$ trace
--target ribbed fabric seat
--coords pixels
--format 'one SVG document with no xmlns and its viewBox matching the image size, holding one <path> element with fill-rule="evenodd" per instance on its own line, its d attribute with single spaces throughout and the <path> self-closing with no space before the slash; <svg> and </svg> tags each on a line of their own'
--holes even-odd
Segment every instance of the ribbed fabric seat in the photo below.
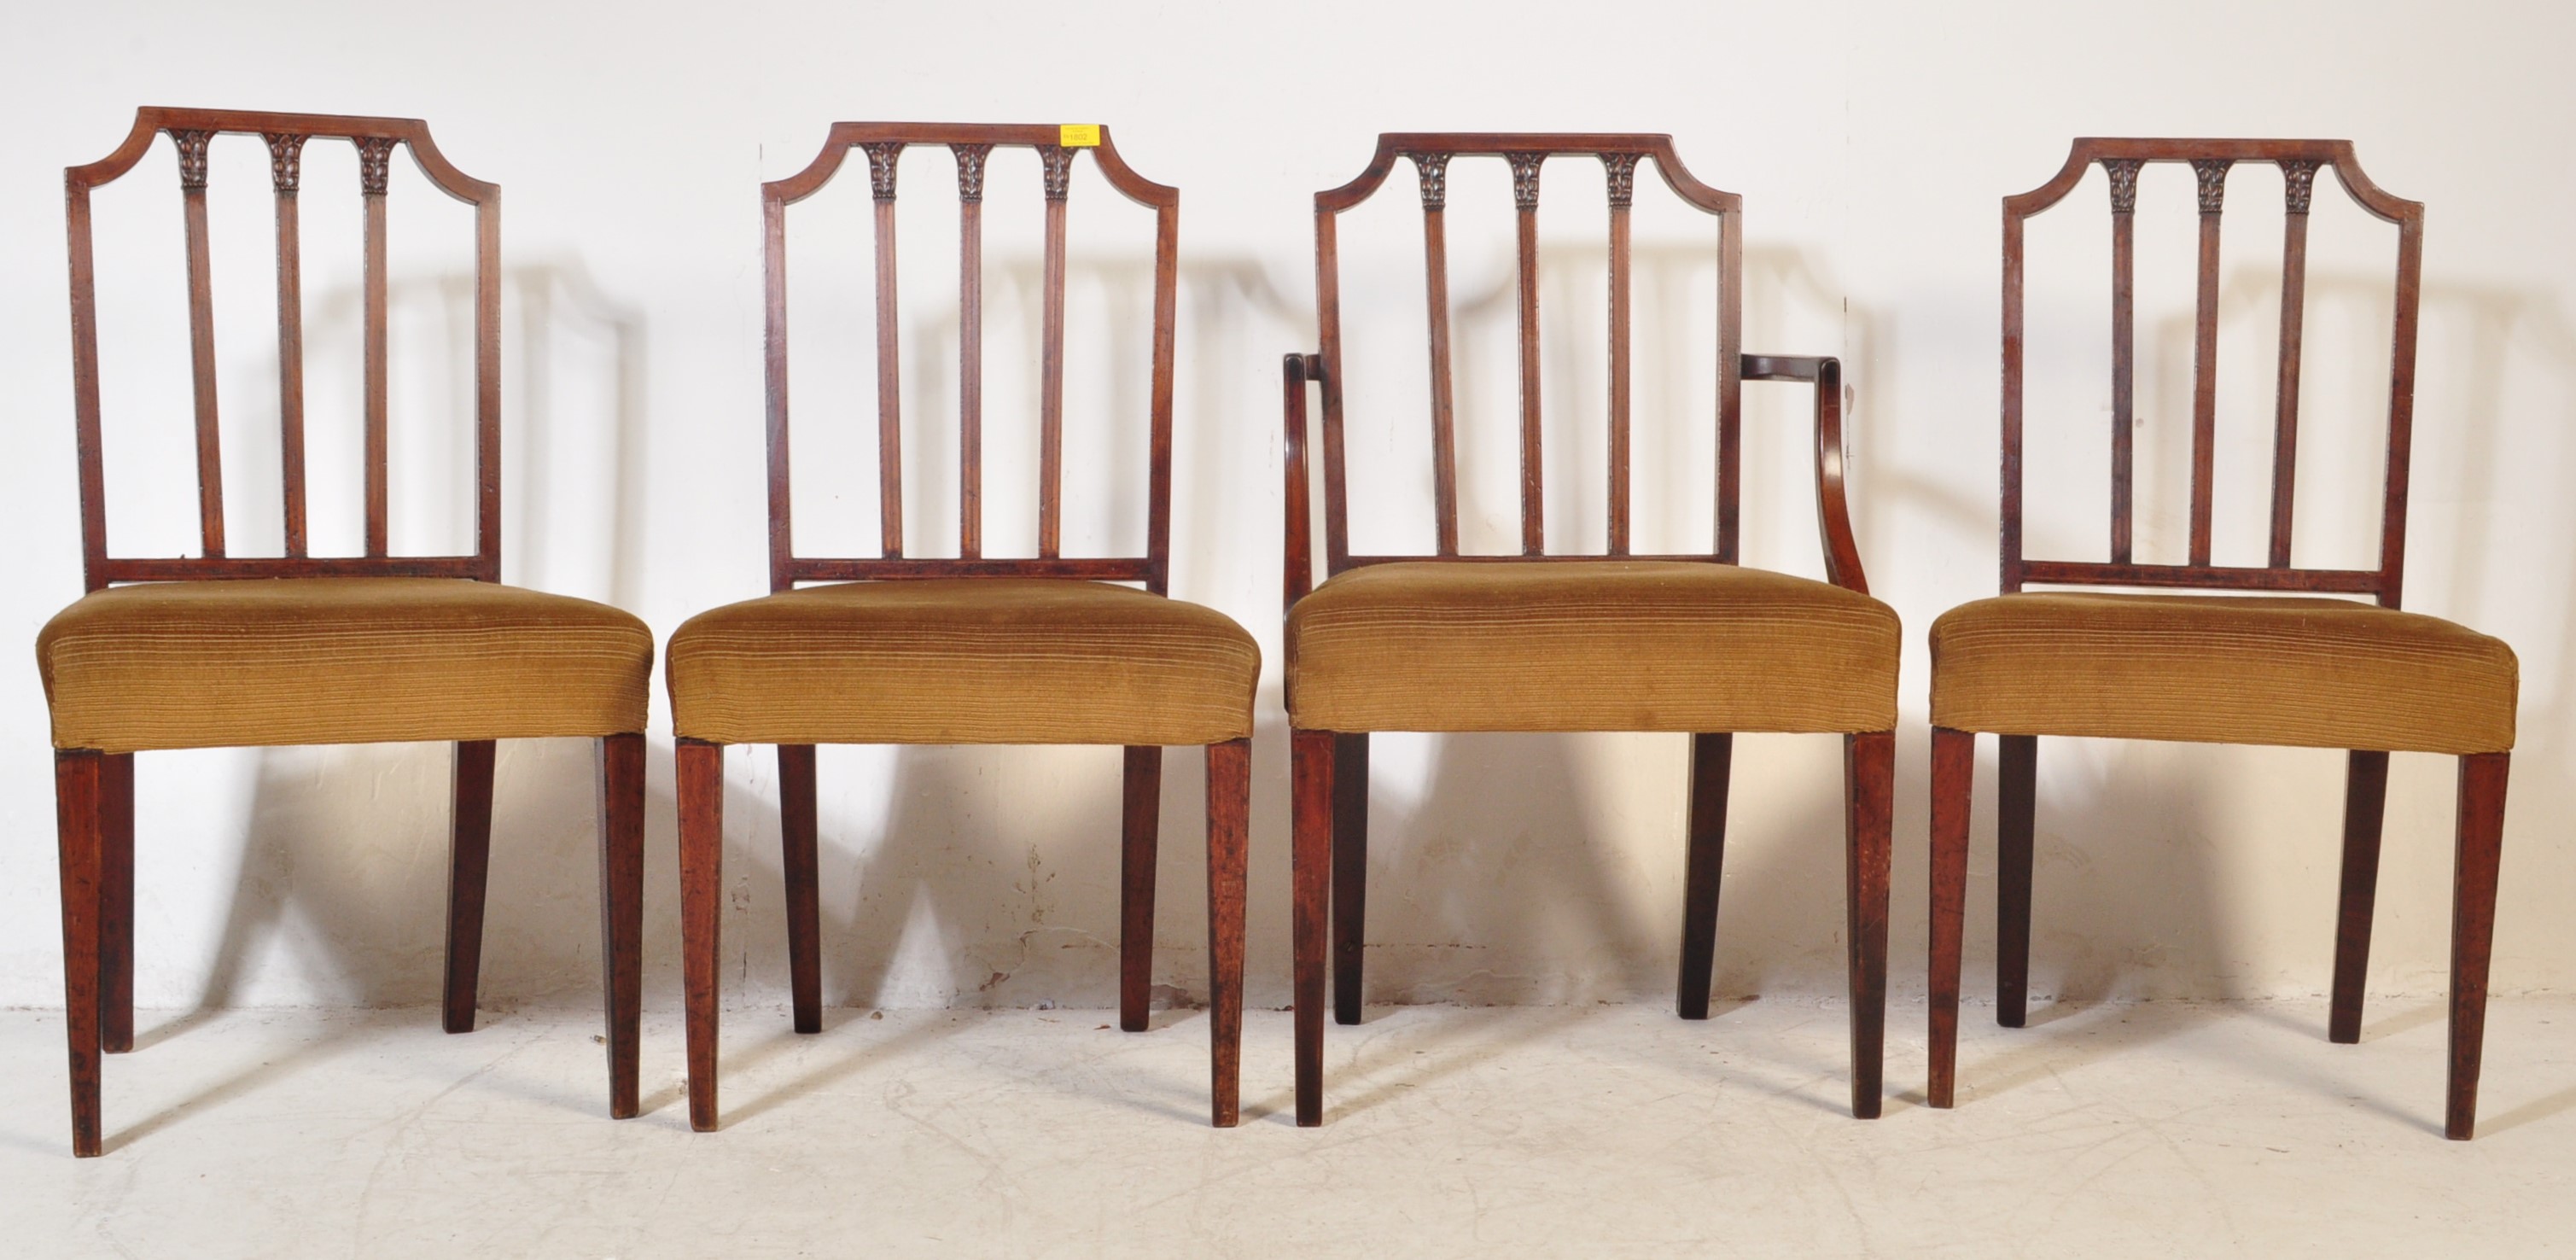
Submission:
<svg viewBox="0 0 2576 1260">
<path fill-rule="evenodd" d="M 37 637 L 37 661 L 50 704 L 54 746 L 114 753 L 204 747 L 612 735 L 644 728 L 654 639 L 642 620 L 605 604 L 489 583 L 443 578 L 322 578 L 172 581 L 94 591 L 53 618 Z"/>
<path fill-rule="evenodd" d="M 2507 751 L 2514 746 L 2518 666 L 2504 642 L 2434 617 L 2335 598 L 2049 592 L 2008 594 L 1959 606 L 1931 627 L 1933 725 L 1954 730 L 2036 735 L 2090 736 L 2464 754 Z"/>
<path fill-rule="evenodd" d="M 1063 579 L 965 578 L 848 583 L 793 590 L 710 610 L 684 623 L 669 640 L 668 682 L 678 736 L 716 743 L 952 743 L 1198 745 L 1249 737 L 1260 661 L 1257 644 L 1239 625 L 1210 609 L 1123 586 Z"/>
<path fill-rule="evenodd" d="M 1671 731 L 1866 732 L 1895 726 L 1900 627 L 1894 610 L 1865 594 L 1776 572 L 1713 563 L 1605 560 L 1537 563 L 1392 562 L 1348 570 L 1323 584 L 1293 606 L 1287 625 L 1292 726 L 1330 731 Z"/>
</svg>

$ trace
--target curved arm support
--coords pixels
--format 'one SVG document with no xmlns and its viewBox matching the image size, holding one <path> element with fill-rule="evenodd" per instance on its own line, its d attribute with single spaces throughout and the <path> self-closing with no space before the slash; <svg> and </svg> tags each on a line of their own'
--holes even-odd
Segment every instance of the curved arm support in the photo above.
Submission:
<svg viewBox="0 0 2576 1260">
<path fill-rule="evenodd" d="M 1284 459 L 1286 516 L 1283 614 L 1312 589 L 1311 514 L 1308 483 L 1306 386 L 1321 377 L 1321 356 L 1291 353 L 1283 358 Z"/>
<path fill-rule="evenodd" d="M 1740 360 L 1742 381 L 1804 381 L 1814 385 L 1816 481 L 1818 520 L 1827 576 L 1831 583 L 1864 595 L 1869 592 L 1850 521 L 1845 483 L 1846 461 L 1842 431 L 1842 383 L 1839 359 L 1832 357 L 1746 355 Z"/>
</svg>

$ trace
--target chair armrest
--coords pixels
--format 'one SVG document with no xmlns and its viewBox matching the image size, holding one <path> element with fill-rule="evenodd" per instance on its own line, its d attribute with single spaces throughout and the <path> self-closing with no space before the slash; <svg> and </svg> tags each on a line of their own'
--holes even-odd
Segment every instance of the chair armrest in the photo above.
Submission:
<svg viewBox="0 0 2576 1260">
<path fill-rule="evenodd" d="M 1283 614 L 1312 589 L 1311 513 L 1308 482 L 1308 458 L 1307 384 L 1321 379 L 1321 355 L 1290 353 L 1283 358 L 1284 459 L 1286 516 Z"/>
<path fill-rule="evenodd" d="M 1816 483 L 1818 519 L 1828 581 L 1864 595 L 1869 591 L 1851 527 L 1844 485 L 1845 457 L 1842 433 L 1842 386 L 1839 359 L 1826 356 L 1787 356 L 1746 354 L 1741 357 L 1740 376 L 1744 381 L 1804 381 L 1814 385 Z"/>
</svg>

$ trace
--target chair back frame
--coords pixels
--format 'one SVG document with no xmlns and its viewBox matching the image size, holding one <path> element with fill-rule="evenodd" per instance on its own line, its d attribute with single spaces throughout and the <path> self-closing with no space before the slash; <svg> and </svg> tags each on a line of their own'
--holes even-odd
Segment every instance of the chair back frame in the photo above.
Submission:
<svg viewBox="0 0 2576 1260">
<path fill-rule="evenodd" d="M 2012 593 L 2031 583 L 2365 594 L 2394 609 L 2401 595 L 2419 302 L 2423 204 L 2388 195 L 2359 168 L 2349 140 L 2078 138 L 2061 170 L 2045 186 L 2003 200 L 2002 345 L 2001 589 Z M 2359 207 L 2398 228 L 2388 419 L 2388 448 L 2379 567 L 2369 570 L 2300 568 L 2291 564 L 2291 534 L 2303 326 L 2307 231 L 2314 175 L 2327 166 Z M 2023 553 L 2024 223 L 2063 200 L 2097 162 L 2109 177 L 2112 220 L 2112 395 L 2110 561 L 2032 560 Z M 2276 163 L 2285 181 L 2285 227 L 2268 560 L 2264 566 L 2215 566 L 2211 552 L 2220 227 L 2227 171 L 2236 162 Z M 2189 550 L 2187 564 L 2138 564 L 2132 550 L 2132 440 L 2134 397 L 2133 239 L 2138 171 L 2150 162 L 2189 162 L 2197 178 L 2199 212 Z"/>
<path fill-rule="evenodd" d="M 1008 125 L 835 122 L 819 155 L 798 174 L 763 184 L 770 573 L 773 592 L 808 581 L 1009 576 L 1136 582 L 1161 595 L 1168 584 L 1178 190 L 1143 178 L 1123 162 L 1106 126 Z M 874 200 L 880 557 L 799 557 L 792 544 L 787 340 L 785 208 L 816 193 L 832 179 L 854 147 L 866 153 Z M 1143 557 L 1065 557 L 1060 553 L 1066 204 L 1074 159 L 1087 149 L 1112 189 L 1156 212 L 1147 547 Z M 904 539 L 895 217 L 896 161 L 909 145 L 944 145 L 956 160 L 960 217 L 960 555 L 952 559 L 907 556 Z M 982 555 L 982 423 L 981 208 L 986 161 L 994 146 L 1034 148 L 1041 160 L 1045 203 L 1037 557 L 993 558 Z"/>
<path fill-rule="evenodd" d="M 145 107 L 122 144 L 105 159 L 65 170 L 76 432 L 86 590 L 95 591 L 117 582 L 328 576 L 419 576 L 500 580 L 499 186 L 462 175 L 438 150 L 421 119 Z M 112 558 L 107 549 L 91 192 L 132 170 L 163 132 L 177 150 L 185 226 L 201 555 L 176 558 Z M 404 147 L 435 188 L 475 208 L 475 350 L 476 550 L 464 556 L 389 555 L 387 441 L 386 210 L 390 156 Z M 274 193 L 284 556 L 242 557 L 226 554 L 206 193 L 209 143 L 227 132 L 260 135 L 269 149 Z M 309 555 L 306 514 L 299 202 L 301 150 L 314 136 L 349 140 L 358 151 L 363 212 L 364 554 L 352 558 Z"/>
<path fill-rule="evenodd" d="M 1288 543 L 1286 601 L 1291 606 L 1313 586 L 1304 383 L 1321 386 L 1326 577 L 1370 564 L 1431 559 L 1467 562 L 1600 560 L 1604 555 L 1549 553 L 1544 519 L 1536 228 L 1542 165 L 1552 155 L 1596 158 L 1605 168 L 1609 214 L 1607 558 L 1736 563 L 1740 512 L 1740 383 L 1746 379 L 1804 381 L 1816 384 L 1818 509 L 1829 579 L 1854 590 L 1867 590 L 1844 503 L 1840 364 L 1833 358 L 1742 354 L 1741 347 L 1741 196 L 1703 184 L 1680 162 L 1669 135 L 1642 133 L 1398 133 L 1381 133 L 1369 164 L 1353 181 L 1314 195 L 1319 354 L 1286 356 Z M 1398 157 L 1410 160 L 1417 174 L 1423 214 L 1436 540 L 1434 556 L 1355 555 L 1349 550 L 1337 216 L 1369 199 L 1386 182 Z M 1630 552 L 1631 218 L 1637 166 L 1647 160 L 1684 204 L 1718 219 L 1716 537 L 1709 552 L 1643 556 Z M 1461 156 L 1501 156 L 1511 165 L 1516 206 L 1521 535 L 1518 555 L 1477 555 L 1460 553 L 1445 226 L 1446 166 Z"/>
</svg>

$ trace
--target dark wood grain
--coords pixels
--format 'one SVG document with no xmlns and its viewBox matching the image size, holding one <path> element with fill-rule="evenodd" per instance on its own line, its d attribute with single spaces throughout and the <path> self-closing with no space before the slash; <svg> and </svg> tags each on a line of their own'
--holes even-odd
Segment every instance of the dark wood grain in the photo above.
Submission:
<svg viewBox="0 0 2576 1260">
<path fill-rule="evenodd" d="M 682 737 L 675 747 L 675 793 L 677 805 L 687 1086 L 691 1127 L 697 1132 L 713 1132 L 718 1126 L 718 1074 L 721 967 L 723 746 Z"/>
<path fill-rule="evenodd" d="M 1602 153 L 1609 198 L 1608 323 L 1608 554 L 1626 555 L 1631 546 L 1631 279 L 1633 182 L 1638 154 Z"/>
<path fill-rule="evenodd" d="M 1677 1000 L 1679 1017 L 1701 1021 L 1709 1015 L 1724 852 L 1726 815 L 1731 773 L 1732 733 L 1717 732 L 1692 735 L 1687 822 L 1684 909 Z"/>
<path fill-rule="evenodd" d="M 792 1026 L 799 1034 L 815 1034 L 822 1030 L 820 960 L 819 854 L 818 790 L 816 748 L 811 743 L 777 746 L 781 818 L 782 868 L 791 986 Z"/>
<path fill-rule="evenodd" d="M 2000 737 L 1997 782 L 1998 849 L 1997 864 L 1997 1022 L 2004 1027 L 2022 1027 L 2026 1024 L 2034 865 L 2036 736 L 2004 735 Z"/>
<path fill-rule="evenodd" d="M 642 903 L 646 790 L 645 737 L 633 732 L 608 736 L 597 741 L 597 801 L 605 1042 L 612 1118 L 625 1119 L 639 1115 L 640 1017 L 644 939 Z"/>
<path fill-rule="evenodd" d="M 363 218 L 362 313 L 363 321 L 363 406 L 364 544 L 366 556 L 382 558 L 390 554 L 389 518 L 390 450 L 389 423 L 388 237 L 387 186 L 384 173 L 390 142 L 370 139 L 360 141 Z"/>
<path fill-rule="evenodd" d="M 2110 552 L 2112 563 L 2127 564 L 2133 560 L 2134 379 L 2135 370 L 2134 273 L 2134 214 L 2137 178 L 2143 163 L 2136 159 L 2108 158 L 2101 160 L 2111 187 L 2112 234 L 2112 395 Z"/>
<path fill-rule="evenodd" d="M 496 748 L 494 740 L 458 741 L 453 748 L 452 777 L 451 855 L 447 902 L 442 1027 L 450 1034 L 470 1032 L 475 1026 L 479 972 L 488 877 Z"/>
<path fill-rule="evenodd" d="M 2331 989 L 2329 1040 L 2341 1044 L 2359 1043 L 2385 808 L 2389 753 L 2357 750 L 2349 754 L 2333 976 Z"/>
<path fill-rule="evenodd" d="M 2274 462 L 2268 564 L 2277 569 L 2292 565 L 2292 548 L 2298 417 L 2304 342 L 2304 303 L 2308 226 L 2315 163 L 2287 162 L 2280 165 L 2286 188 L 2276 385 Z"/>
<path fill-rule="evenodd" d="M 1283 532 L 1285 547 L 1283 607 L 1291 607 L 1313 588 L 1313 576 L 1307 437 L 1308 433 L 1306 392 L 1309 362 L 1318 356 L 1290 353 L 1282 358 L 1284 430 L 1285 522 Z"/>
<path fill-rule="evenodd" d="M 2200 185 L 2197 282 L 2194 327 L 2194 366 L 2190 517 L 2190 564 L 2211 565 L 2218 315 L 2221 256 L 2221 197 L 2229 159 L 2194 159 L 2192 163 Z"/>
<path fill-rule="evenodd" d="M 1929 868 L 1930 912 L 1928 983 L 1929 1045 L 1928 1105 L 1937 1109 L 1954 1106 L 1959 999 L 1965 914 L 1965 895 L 1976 736 L 1970 732 L 1935 727 L 1932 732 Z"/>
<path fill-rule="evenodd" d="M 133 989 L 135 954 L 135 846 L 134 754 L 109 754 L 100 758 L 100 865 L 98 990 L 101 1046 L 104 1053 L 119 1054 L 133 1050 Z"/>
<path fill-rule="evenodd" d="M 1445 214 L 1446 153 L 1409 154 L 1416 165 L 1422 189 L 1426 307 L 1427 311 L 1436 552 L 1444 557 L 1458 553 L 1457 463 Z"/>
<path fill-rule="evenodd" d="M 1247 738 L 1208 745 L 1205 752 L 1207 826 L 1212 1097 L 1212 1122 L 1215 1127 L 1234 1127 L 1239 1121 L 1240 1046 L 1242 1033 L 1245 918 L 1250 799 L 1251 741 Z"/>
<path fill-rule="evenodd" d="M 982 233 L 981 214 L 984 173 L 992 146 L 984 144 L 950 145 L 958 170 L 960 206 L 959 309 L 960 558 L 973 559 L 982 555 Z"/>
<path fill-rule="evenodd" d="M 1296 1124 L 1311 1128 L 1322 1123 L 1322 1057 L 1325 1020 L 1336 742 L 1334 732 L 1297 729 L 1291 732 L 1292 864 L 1292 997 L 1294 1032 Z"/>
<path fill-rule="evenodd" d="M 1846 736 L 1847 916 L 1848 984 L 1852 1007 L 1850 1031 L 1852 1113 L 1856 1118 L 1873 1119 L 1881 1115 L 1894 767 L 1894 732 L 1882 731 Z"/>
<path fill-rule="evenodd" d="M 1542 410 L 1536 214 L 1539 200 L 1539 183 L 1544 151 L 1508 153 L 1515 184 L 1519 386 L 1521 537 L 1523 555 L 1545 553 Z"/>
<path fill-rule="evenodd" d="M 65 989 L 65 1023 L 68 1041 L 73 1153 L 78 1158 L 101 1154 L 100 914 L 104 881 L 101 827 L 101 754 L 93 750 L 56 750 L 55 764 Z"/>
<path fill-rule="evenodd" d="M 211 289 L 209 224 L 207 207 L 208 151 L 214 132 L 199 128 L 171 128 L 170 133 L 179 155 L 186 248 L 190 344 L 202 555 L 221 558 L 226 549 L 213 303 Z"/>
<path fill-rule="evenodd" d="M 1163 749 L 1155 746 L 1127 746 L 1124 751 L 1120 901 L 1120 1028 L 1140 1033 L 1149 1027 Z"/>
<path fill-rule="evenodd" d="M 2449 1050 L 2445 1137 L 2466 1141 L 2474 1136 L 2488 984 L 2510 753 L 2489 753 L 2459 757 L 2450 1005 Z"/>
<path fill-rule="evenodd" d="M 1365 733 L 1346 733 L 1335 736 L 1332 818 L 1333 834 L 1331 884 L 1333 995 L 1336 1023 L 1356 1026 L 1362 1020 L 1368 855 L 1369 736 Z"/>
<path fill-rule="evenodd" d="M 1041 302 L 1042 312 L 1039 447 L 1039 557 L 1052 558 L 1061 554 L 1062 431 L 1067 219 L 1069 204 L 1069 174 L 1074 151 L 1059 145 L 1039 147 L 1045 182 L 1044 235 Z"/>
<path fill-rule="evenodd" d="M 301 558 L 309 552 L 303 393 L 300 213 L 300 154 L 307 137 L 292 133 L 266 133 L 263 137 L 271 153 L 276 247 L 281 470 L 285 554 Z"/>
<path fill-rule="evenodd" d="M 898 559 L 904 555 L 903 465 L 902 461 L 897 222 L 896 213 L 896 165 L 904 145 L 901 141 L 882 141 L 865 145 L 873 186 L 873 219 L 880 538 L 881 556 Z"/>
</svg>

